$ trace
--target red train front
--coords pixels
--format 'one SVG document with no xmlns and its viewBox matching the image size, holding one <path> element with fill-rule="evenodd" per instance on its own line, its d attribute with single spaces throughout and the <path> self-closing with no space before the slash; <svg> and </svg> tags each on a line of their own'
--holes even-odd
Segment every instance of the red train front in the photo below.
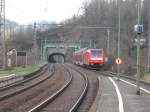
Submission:
<svg viewBox="0 0 150 112">
<path fill-rule="evenodd" d="M 75 64 L 87 66 L 94 67 L 100 67 L 104 66 L 105 59 L 104 50 L 105 49 L 84 49 L 86 48 L 82 49 L 78 51 L 75 52 L 73 56 L 73 61 Z"/>
</svg>

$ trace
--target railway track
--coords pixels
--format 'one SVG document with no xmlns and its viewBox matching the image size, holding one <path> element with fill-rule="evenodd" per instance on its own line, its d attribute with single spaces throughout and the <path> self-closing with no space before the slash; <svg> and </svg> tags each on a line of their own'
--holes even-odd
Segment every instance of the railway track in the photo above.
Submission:
<svg viewBox="0 0 150 112">
<path fill-rule="evenodd" d="M 43 77 L 44 76 L 40 75 L 45 72 L 45 70 L 43 71 L 37 75 L 34 76 L 30 78 L 20 82 L 17 84 L 12 86 L 12 88 L 8 87 L 4 89 L 2 89 L 4 90 L 0 92 L 0 101 L 1 101 L 13 96 L 25 91 L 28 89 L 32 88 L 32 87 L 36 86 L 44 81 L 48 78 L 51 77 L 52 74 L 53 74 L 53 70 L 51 74 L 51 75 L 48 75 Z M 40 80 L 39 81 L 39 77 L 42 77 Z"/>
<path fill-rule="evenodd" d="M 43 102 L 49 96 L 51 96 L 62 87 L 62 85 L 66 84 L 66 81 L 70 79 L 66 73 L 67 73 L 62 66 L 63 65 L 55 65 L 54 67 L 59 69 L 55 69 L 55 70 L 52 76 L 48 79 L 48 78 L 43 82 L 42 82 L 36 86 L 35 86 L 24 91 L 18 94 L 13 95 L 13 96 L 14 97 L 10 96 L 7 98 L 3 99 L 0 103 L 0 112 L 26 112 L 32 108 L 39 104 L 39 102 Z M 48 71 L 49 74 L 48 70 L 44 75 L 43 73 L 44 77 Z"/>
<path fill-rule="evenodd" d="M 121 74 L 120 76 L 121 80 L 125 82 L 126 81 L 135 85 L 136 87 L 136 78 L 134 78 Z M 150 87 L 148 86 L 150 86 L 150 82 L 144 81 L 145 80 L 140 80 L 140 86 L 145 88 L 146 89 L 150 91 Z M 102 74 L 112 77 L 117 77 L 117 73 L 112 72 L 108 71 L 104 71 L 106 72 L 101 72 Z"/>
<path fill-rule="evenodd" d="M 16 82 L 3 87 L 0 87 L 0 91 L 3 91 L 12 87 L 14 87 L 22 84 L 32 80 L 38 77 L 45 72 L 48 68 L 48 66 L 46 65 L 42 67 L 41 66 L 40 70 L 34 71 L 36 72 L 31 73 L 26 76 L 25 76 L 23 80 L 19 81 Z M 7 80 L 10 81 L 12 80 Z M 5 81 L 4 82 L 5 84 Z M 6 82 L 7 84 L 7 81 Z"/>
<path fill-rule="evenodd" d="M 117 73 L 116 73 L 109 71 L 104 71 L 100 73 L 104 73 L 102 74 L 107 75 L 111 77 L 117 77 Z M 134 81 L 136 81 L 136 78 L 131 77 L 124 74 L 125 75 L 121 74 L 120 77 L 126 79 Z M 140 80 L 140 82 L 146 84 L 150 85 L 150 82 L 144 81 L 145 80 Z"/>
<path fill-rule="evenodd" d="M 65 70 L 67 71 L 68 79 L 66 83 L 57 91 L 55 92 L 46 99 L 28 111 L 29 112 L 38 112 L 36 111 L 45 112 L 50 112 L 48 111 L 56 112 L 60 111 L 62 112 L 66 112 L 66 111 L 70 112 L 74 112 L 78 108 L 86 94 L 88 87 L 88 80 L 86 75 L 82 73 L 75 69 L 71 68 L 67 67 L 69 66 L 64 66 Z"/>
<path fill-rule="evenodd" d="M 24 99 L 20 99 L 25 96 L 26 96 L 27 99 L 28 97 L 29 101 L 31 97 L 27 95 L 29 95 L 30 94 L 24 95 L 23 94 L 27 93 L 27 91 L 31 90 L 32 92 L 32 88 L 34 93 L 34 88 L 38 88 L 37 86 L 43 83 L 47 80 L 51 78 L 53 76 L 54 72 L 54 67 L 49 65 L 49 69 L 45 72 L 44 73 L 44 74 L 37 77 L 32 80 L 23 82 L 23 83 L 17 86 L 7 89 L 4 89 L 6 90 L 0 92 L 0 112 L 15 112 L 13 111 L 18 112 L 20 112 L 20 109 L 19 111 L 15 110 L 15 106 L 16 107 L 23 104 L 23 102 L 24 102 L 28 101 Z M 16 99 L 21 98 L 18 100 Z M 22 112 L 22 109 L 21 110 Z"/>
<path fill-rule="evenodd" d="M 65 112 L 67 111 L 72 112 L 78 109 L 78 108 L 82 102 L 87 92 L 88 88 L 88 79 L 86 75 L 73 68 L 69 68 L 68 66 L 64 66 L 56 64 L 55 63 L 54 67 L 50 68 L 42 75 L 41 76 L 43 77 L 36 77 L 34 81 L 32 80 L 25 83 L 5 90 L 0 92 L 0 101 L 1 99 L 0 106 L 0 112 L 38 112 L 36 111 L 45 112 L 50 112 L 48 111 L 57 112 Z"/>
<path fill-rule="evenodd" d="M 88 111 L 92 112 L 96 112 L 92 110 L 96 109 L 95 108 L 95 105 L 97 105 L 93 103 L 95 102 L 98 91 L 99 88 L 103 88 L 101 87 L 102 83 L 102 82 L 103 81 L 99 82 L 97 75 L 98 77 L 98 74 L 88 69 L 86 69 L 82 67 L 77 66 L 72 64 L 68 64 L 69 66 L 73 66 L 72 67 L 77 69 L 81 71 L 85 71 L 83 72 L 86 73 L 87 76 L 89 81 L 89 85 L 88 89 L 87 94 L 85 97 L 84 101 L 83 102 L 78 109 L 77 112 L 90 112 Z"/>
</svg>

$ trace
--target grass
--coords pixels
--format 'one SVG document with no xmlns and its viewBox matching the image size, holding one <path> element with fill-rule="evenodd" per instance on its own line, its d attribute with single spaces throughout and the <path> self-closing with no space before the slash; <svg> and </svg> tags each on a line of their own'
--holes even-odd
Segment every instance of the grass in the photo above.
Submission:
<svg viewBox="0 0 150 112">
<path fill-rule="evenodd" d="M 1 68 L 0 73 L 0 78 L 2 76 L 6 76 L 12 74 L 18 73 L 21 72 L 29 73 L 34 71 L 38 69 L 40 67 L 36 65 L 29 65 L 31 66 L 21 67 L 17 67 L 11 68 L 7 70 L 2 70 Z"/>
</svg>

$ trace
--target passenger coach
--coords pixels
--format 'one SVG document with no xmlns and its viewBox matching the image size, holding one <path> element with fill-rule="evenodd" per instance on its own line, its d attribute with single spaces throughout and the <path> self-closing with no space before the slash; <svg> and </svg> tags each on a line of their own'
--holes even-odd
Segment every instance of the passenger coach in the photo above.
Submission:
<svg viewBox="0 0 150 112">
<path fill-rule="evenodd" d="M 104 66 L 105 60 L 104 49 L 95 49 L 85 48 L 74 52 L 73 57 L 73 63 L 79 65 L 83 66 L 96 67 L 100 67 Z"/>
</svg>

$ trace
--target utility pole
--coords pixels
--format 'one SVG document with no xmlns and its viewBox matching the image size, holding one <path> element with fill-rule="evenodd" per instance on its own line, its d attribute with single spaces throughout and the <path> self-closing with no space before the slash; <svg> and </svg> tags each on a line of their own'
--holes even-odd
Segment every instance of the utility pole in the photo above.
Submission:
<svg viewBox="0 0 150 112">
<path fill-rule="evenodd" d="M 42 62 L 43 60 L 43 41 L 41 39 L 41 55 L 40 58 Z"/>
<path fill-rule="evenodd" d="M 111 54 L 110 53 L 110 29 L 107 29 L 107 37 L 108 35 L 107 40 L 107 55 Z"/>
<path fill-rule="evenodd" d="M 148 39 L 148 57 L 147 68 L 148 73 L 150 69 L 149 70 L 150 60 L 150 7 L 148 7 L 148 32 L 149 30 Z M 148 0 L 147 0 L 148 6 L 150 3 L 150 1 Z"/>
<path fill-rule="evenodd" d="M 92 40 L 90 40 L 90 48 L 94 47 L 93 46 Z"/>
<path fill-rule="evenodd" d="M 148 35 L 148 57 L 147 57 L 148 59 L 147 60 L 148 62 L 147 62 L 147 71 L 149 73 L 149 65 L 150 65 L 150 20 L 149 20 L 149 25 L 148 25 L 148 28 L 149 28 L 149 35 Z M 150 16 L 149 16 L 149 19 L 150 19 Z M 149 12 L 150 13 L 150 12 Z M 149 15 L 150 15 L 150 14 Z"/>
<path fill-rule="evenodd" d="M 118 0 L 118 60 L 120 57 L 120 27 L 121 29 L 120 20 L 120 9 L 121 5 L 120 0 Z M 119 82 L 120 78 L 120 64 L 117 64 L 117 79 Z"/>
<path fill-rule="evenodd" d="M 37 64 L 37 59 L 38 55 L 37 57 L 38 54 L 37 52 L 38 48 L 37 47 L 36 34 L 37 33 L 36 26 L 37 28 L 36 23 L 34 23 L 34 44 L 33 42 L 34 46 L 33 44 L 34 48 L 34 52 L 35 64 Z"/>
<path fill-rule="evenodd" d="M 6 69 L 6 61 L 7 57 L 6 52 L 5 37 L 5 0 L 1 0 L 0 3 L 0 37 L 2 41 L 2 45 L 3 59 L 3 69 Z"/>
<path fill-rule="evenodd" d="M 96 48 L 95 41 L 96 40 L 90 40 L 90 48 Z"/>
<path fill-rule="evenodd" d="M 79 41 L 80 45 L 79 49 L 81 49 L 82 44 L 82 40 Z"/>
<path fill-rule="evenodd" d="M 45 38 L 44 42 L 43 51 L 43 59 L 46 63 L 46 48 L 47 40 Z"/>
<path fill-rule="evenodd" d="M 137 87 L 136 94 L 139 95 L 140 95 L 140 34 L 137 34 L 137 41 L 138 39 L 137 46 L 137 81 L 136 79 Z M 141 0 L 138 0 L 138 17 L 137 22 L 139 26 L 140 24 L 140 10 L 141 4 Z"/>
</svg>

